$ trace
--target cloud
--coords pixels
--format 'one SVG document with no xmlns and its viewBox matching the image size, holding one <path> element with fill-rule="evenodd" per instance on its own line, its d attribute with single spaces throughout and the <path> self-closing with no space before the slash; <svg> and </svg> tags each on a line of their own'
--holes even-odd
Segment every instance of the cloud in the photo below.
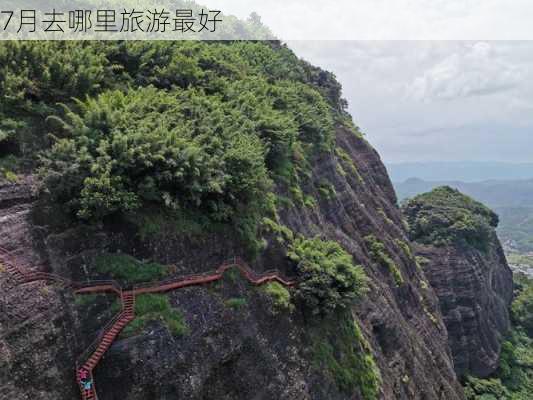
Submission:
<svg viewBox="0 0 533 400">
<path fill-rule="evenodd" d="M 529 0 L 344 0 L 327 1 L 319 0 L 219 0 L 220 6 L 225 12 L 245 17 L 252 11 L 257 11 L 264 21 L 282 40 L 471 40 L 502 40 L 533 39 L 533 31 L 531 27 L 531 15 L 533 15 L 533 3 Z"/>
<path fill-rule="evenodd" d="M 440 127 L 435 127 L 424 129 L 420 129 L 412 128 L 408 131 L 399 131 L 396 135 L 403 137 L 419 138 L 429 136 L 448 134 L 451 132 L 456 132 L 467 129 L 467 125 L 463 124 L 458 124 L 456 125 Z"/>
<path fill-rule="evenodd" d="M 343 96 L 349 101 L 349 110 L 357 123 L 386 161 L 429 160 L 484 160 L 531 161 L 530 145 L 533 132 L 533 41 L 492 42 L 436 41 L 306 41 L 288 43 L 298 55 L 315 64 L 334 72 L 343 86 Z"/>
<path fill-rule="evenodd" d="M 498 56 L 489 43 L 485 42 L 477 42 L 472 44 L 468 43 L 456 52 L 449 55 L 435 64 L 407 85 L 407 94 L 420 101 L 451 100 L 464 97 L 489 95 L 509 90 L 517 86 L 523 78 L 521 69 Z"/>
</svg>

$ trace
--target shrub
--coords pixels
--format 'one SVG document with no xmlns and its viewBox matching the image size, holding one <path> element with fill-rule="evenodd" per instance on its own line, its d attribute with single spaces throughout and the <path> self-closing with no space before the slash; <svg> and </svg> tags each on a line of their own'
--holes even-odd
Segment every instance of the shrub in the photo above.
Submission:
<svg viewBox="0 0 533 400">
<path fill-rule="evenodd" d="M 466 386 L 465 393 L 467 400 L 496 400 L 508 398 L 508 392 L 499 379 L 480 379 L 469 376 L 466 381 Z"/>
<path fill-rule="evenodd" d="M 166 325 L 171 333 L 176 336 L 181 336 L 187 333 L 187 327 L 184 321 L 182 314 L 171 306 L 167 296 L 160 294 L 144 294 L 136 297 L 135 308 L 135 318 L 123 331 L 124 336 L 130 336 L 141 332 L 149 321 L 155 321 L 160 320 Z"/>
<path fill-rule="evenodd" d="M 398 247 L 400 247 L 404 254 L 410 259 L 414 259 L 411 249 L 408 243 L 404 241 L 399 239 L 395 239 L 394 241 Z"/>
<path fill-rule="evenodd" d="M 20 161 L 17 157 L 10 155 L 4 157 L 0 157 L 0 176 L 13 183 L 17 182 L 19 179 L 16 173 L 20 170 Z"/>
<path fill-rule="evenodd" d="M 318 238 L 311 239 L 297 238 L 290 246 L 288 252 L 289 259 L 293 261 L 300 281 L 296 289 L 296 298 L 302 302 L 315 314 L 326 314 L 339 308 L 343 308 L 363 295 L 366 289 L 367 280 L 362 267 L 354 264 L 352 257 L 338 243 L 331 241 L 325 241 Z"/>
<path fill-rule="evenodd" d="M 348 169 L 348 173 L 355 178 L 361 183 L 365 182 L 362 177 L 358 171 L 351 156 L 341 147 L 336 147 L 335 152 L 337 156 L 340 160 L 344 166 L 343 170 Z"/>
<path fill-rule="evenodd" d="M 499 368 L 491 377 L 484 379 L 479 379 L 472 377 L 467 377 L 465 384 L 465 393 L 468 400 L 496 399 L 500 400 L 523 400 L 530 399 L 533 388 L 533 341 L 531 327 L 531 303 L 533 282 L 525 276 L 515 275 L 518 294 L 512 304 L 512 327 L 501 347 Z"/>
<path fill-rule="evenodd" d="M 334 187 L 329 181 L 325 180 L 321 180 L 319 183 L 318 188 L 319 194 L 325 199 L 330 200 L 336 197 L 336 191 Z"/>
<path fill-rule="evenodd" d="M 95 262 L 96 271 L 117 280 L 125 281 L 131 284 L 159 280 L 164 277 L 169 273 L 168 267 L 155 263 L 143 263 L 131 256 L 124 254 L 104 254 L 96 257 Z"/>
<path fill-rule="evenodd" d="M 289 290 L 279 283 L 277 282 L 270 282 L 263 287 L 263 290 L 272 300 L 275 312 L 286 311 L 291 312 L 294 307 L 291 301 L 291 296 Z"/>
<path fill-rule="evenodd" d="M 352 395 L 356 391 L 360 393 L 363 400 L 374 400 L 378 399 L 381 383 L 381 375 L 372 353 L 370 345 L 364 337 L 358 324 L 347 314 L 336 315 L 333 321 L 324 321 L 318 329 L 311 329 L 313 348 L 314 367 L 322 373 L 325 373 L 331 377 L 342 392 Z"/>
<path fill-rule="evenodd" d="M 404 283 L 404 279 L 399 268 L 387 252 L 384 244 L 372 235 L 365 236 L 365 240 L 368 245 L 370 249 L 370 254 L 374 260 L 384 267 L 387 268 L 392 275 L 396 285 L 400 286 Z"/>
<path fill-rule="evenodd" d="M 269 218 L 265 217 L 262 221 L 262 227 L 263 231 L 267 232 L 275 236 L 276 240 L 280 243 L 292 242 L 294 238 L 293 232 L 287 226 L 279 224 L 279 223 Z"/>
<path fill-rule="evenodd" d="M 531 337 L 533 337 L 533 283 L 526 281 L 522 288 L 514 300 L 511 307 L 511 315 L 514 323 L 524 328 Z"/>
<path fill-rule="evenodd" d="M 5 170 L 0 168 L 0 176 L 3 176 L 8 182 L 13 183 L 17 183 L 19 180 L 18 176 L 13 172 L 9 170 Z"/>
<path fill-rule="evenodd" d="M 235 310 L 240 309 L 246 306 L 247 304 L 247 300 L 244 298 L 232 298 L 225 301 L 225 305 Z"/>
</svg>

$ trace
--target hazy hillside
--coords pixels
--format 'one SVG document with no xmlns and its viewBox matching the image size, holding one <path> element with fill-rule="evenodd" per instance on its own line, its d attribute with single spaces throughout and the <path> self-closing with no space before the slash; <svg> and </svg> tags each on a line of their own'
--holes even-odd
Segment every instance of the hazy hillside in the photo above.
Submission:
<svg viewBox="0 0 533 400">
<path fill-rule="evenodd" d="M 525 180 L 490 180 L 479 182 L 466 182 L 458 180 L 432 181 L 416 178 L 412 178 L 401 182 L 395 182 L 394 184 L 399 199 L 409 198 L 421 193 L 429 191 L 436 187 L 446 185 L 456 188 L 462 192 L 486 204 L 491 208 L 502 207 L 524 207 L 533 206 L 533 179 Z"/>
<path fill-rule="evenodd" d="M 533 163 L 515 163 L 493 162 L 408 162 L 404 163 L 386 163 L 392 182 L 402 182 L 410 178 L 416 177 L 424 180 L 439 181 L 447 181 L 456 180 L 466 182 L 478 182 L 488 180 L 522 180 L 533 179 Z"/>
</svg>

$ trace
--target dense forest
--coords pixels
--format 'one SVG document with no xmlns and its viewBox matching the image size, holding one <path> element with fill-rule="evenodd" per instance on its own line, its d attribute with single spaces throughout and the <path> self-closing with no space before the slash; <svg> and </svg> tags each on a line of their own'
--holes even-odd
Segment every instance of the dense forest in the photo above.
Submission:
<svg viewBox="0 0 533 400">
<path fill-rule="evenodd" d="M 345 116 L 339 86 L 328 73 L 316 69 L 300 61 L 287 49 L 272 50 L 278 43 L 241 43 L 237 44 L 188 42 L 160 43 L 134 42 L 108 43 L 13 42 L 3 44 L 0 50 L 0 90 L 4 93 L 0 106 L 0 149 L 3 175 L 10 176 L 16 170 L 30 165 L 38 167 L 52 199 L 64 205 L 76 217 L 87 220 L 98 219 L 117 213 L 139 212 L 153 205 L 162 205 L 167 212 L 185 215 L 200 213 L 208 224 L 238 220 L 243 231 L 252 230 L 258 214 L 272 206 L 270 196 L 258 196 L 270 192 L 273 184 L 295 185 L 299 179 L 304 179 L 306 163 L 314 152 L 331 150 L 334 123 Z M 321 90 L 314 89 L 309 83 L 316 84 Z"/>
<path fill-rule="evenodd" d="M 359 133 L 344 110 L 345 102 L 340 96 L 340 86 L 331 74 L 299 60 L 289 49 L 277 42 L 206 43 L 208 42 L 6 42 L 0 48 L 0 90 L 4 93 L 0 105 L 0 162 L 2 174 L 9 179 L 16 179 L 16 171 L 34 170 L 41 181 L 43 198 L 61 213 L 66 224 L 86 223 L 92 224 L 114 218 L 137 223 L 142 235 L 149 235 L 170 224 L 176 230 L 184 232 L 204 232 L 227 226 L 234 228 L 251 254 L 258 252 L 263 244 L 261 231 L 277 229 L 277 210 L 289 202 L 317 202 L 303 196 L 299 184 L 310 177 L 310 161 L 322 153 L 332 153 L 336 124 L 348 124 Z M 317 311 L 335 308 L 346 299 L 358 297 L 358 288 L 365 285 L 360 269 L 349 268 L 352 259 L 335 243 L 293 238 L 293 258 L 303 266 L 300 272 L 310 279 L 300 289 L 301 294 Z M 339 278 L 346 286 L 329 293 L 319 293 L 315 287 L 339 288 Z"/>
</svg>

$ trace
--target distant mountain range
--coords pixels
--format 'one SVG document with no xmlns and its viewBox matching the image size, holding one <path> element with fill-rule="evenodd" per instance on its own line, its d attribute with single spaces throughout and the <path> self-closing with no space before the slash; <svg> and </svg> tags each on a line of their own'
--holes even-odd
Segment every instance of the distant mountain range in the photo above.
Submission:
<svg viewBox="0 0 533 400">
<path fill-rule="evenodd" d="M 390 177 L 393 182 L 401 182 L 414 177 L 425 180 L 432 181 L 450 181 L 477 182 L 489 180 L 522 180 L 533 179 L 533 163 L 516 163 L 494 162 L 467 162 L 422 162 L 388 163 L 386 164 Z"/>
<path fill-rule="evenodd" d="M 463 193 L 472 197 L 492 208 L 503 207 L 533 207 L 533 179 L 525 180 L 491 180 L 480 182 L 442 181 L 428 181 L 416 178 L 410 178 L 403 182 L 394 184 L 399 200 L 409 198 L 421 193 L 429 191 L 436 187 L 446 185 L 457 189 Z"/>
</svg>

